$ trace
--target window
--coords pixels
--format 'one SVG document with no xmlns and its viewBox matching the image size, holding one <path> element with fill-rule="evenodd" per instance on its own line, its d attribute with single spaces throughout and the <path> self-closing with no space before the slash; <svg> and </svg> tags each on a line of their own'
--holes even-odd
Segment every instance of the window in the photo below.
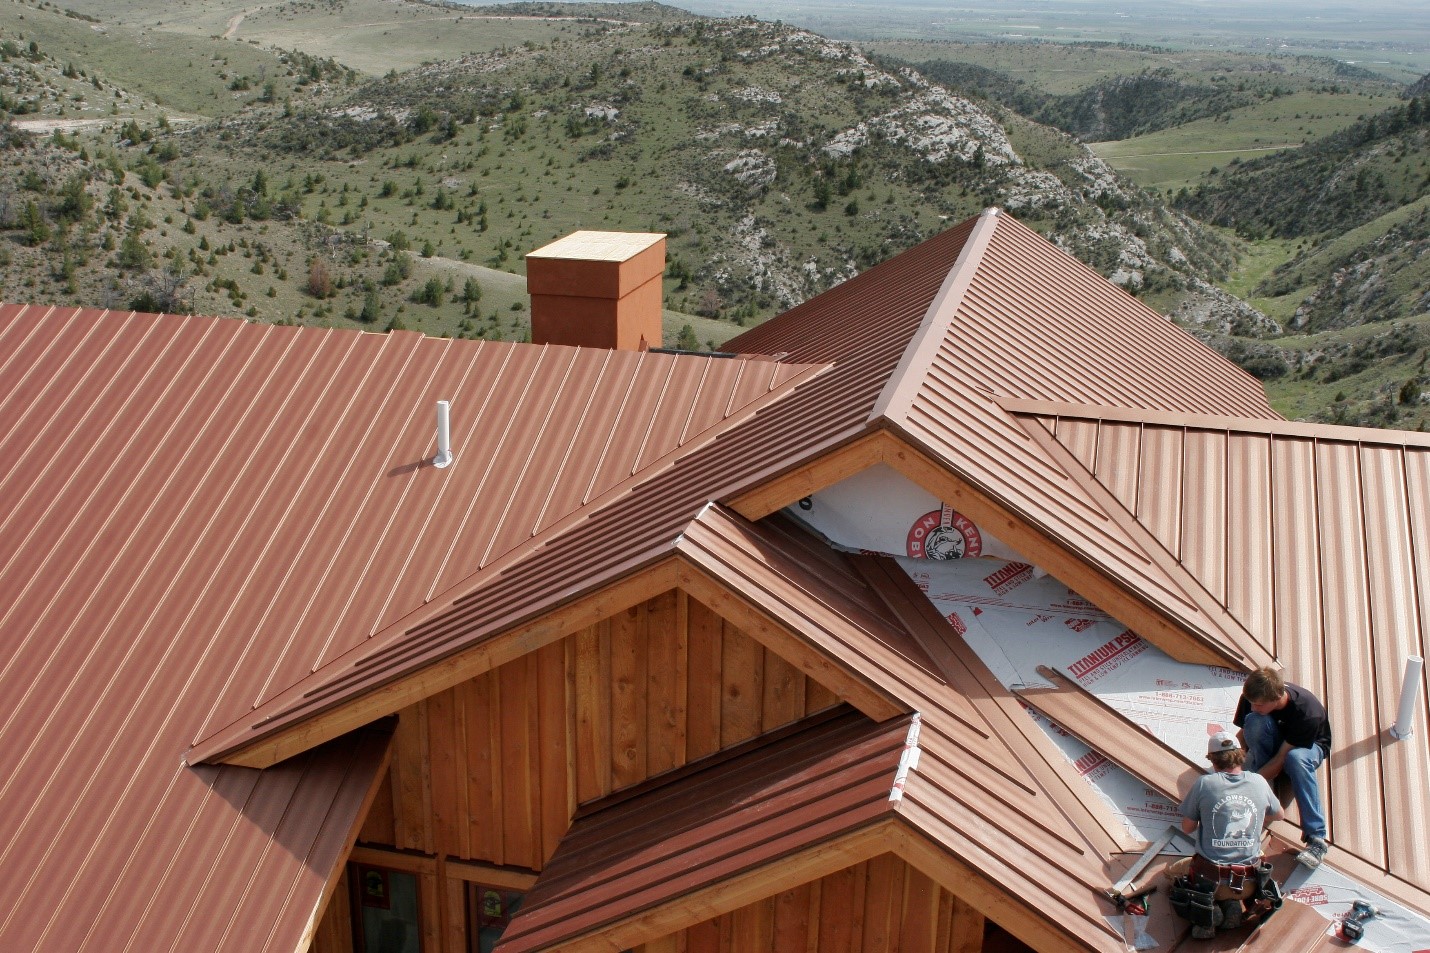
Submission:
<svg viewBox="0 0 1430 953">
<path fill-rule="evenodd" d="M 508 925 L 512 916 L 519 910 L 524 896 L 522 892 L 469 882 L 467 886 L 469 953 L 492 953 L 498 940 Z"/>
<path fill-rule="evenodd" d="M 353 864 L 351 870 L 354 928 L 354 949 L 360 953 L 421 953 L 421 934 L 419 910 L 418 878 L 414 874 L 373 865 Z"/>
</svg>

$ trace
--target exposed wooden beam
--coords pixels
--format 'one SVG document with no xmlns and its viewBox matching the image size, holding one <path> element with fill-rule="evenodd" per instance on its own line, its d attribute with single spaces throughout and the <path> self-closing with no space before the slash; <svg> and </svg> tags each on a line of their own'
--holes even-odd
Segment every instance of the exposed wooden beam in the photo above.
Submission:
<svg viewBox="0 0 1430 953">
<path fill-rule="evenodd" d="M 485 640 L 471 648 L 435 662 L 430 665 L 217 759 L 226 763 L 258 768 L 268 767 L 467 680 L 538 649 L 674 587 L 676 560 L 673 556 L 599 590 L 573 600 L 544 615 Z"/>
<path fill-rule="evenodd" d="M 794 503 L 801 499 L 881 462 L 888 443 L 888 435 L 879 431 L 861 437 L 836 449 L 805 466 L 782 475 L 733 499 L 727 505 L 747 519 L 755 521 Z"/>
</svg>

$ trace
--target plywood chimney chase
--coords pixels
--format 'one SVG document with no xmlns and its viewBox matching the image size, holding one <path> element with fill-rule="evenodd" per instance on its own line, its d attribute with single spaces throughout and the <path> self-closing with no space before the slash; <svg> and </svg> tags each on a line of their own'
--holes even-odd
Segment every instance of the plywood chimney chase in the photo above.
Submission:
<svg viewBox="0 0 1430 953">
<path fill-rule="evenodd" d="M 531 298 L 532 342 L 603 348 L 638 349 L 661 347 L 662 277 L 665 265 L 665 234 L 578 231 L 527 254 L 527 287 Z"/>
</svg>

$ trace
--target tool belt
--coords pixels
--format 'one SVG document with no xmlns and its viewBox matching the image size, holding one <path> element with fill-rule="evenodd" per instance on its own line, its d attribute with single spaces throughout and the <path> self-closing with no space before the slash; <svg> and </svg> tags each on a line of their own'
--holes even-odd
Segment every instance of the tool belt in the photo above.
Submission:
<svg viewBox="0 0 1430 953">
<path fill-rule="evenodd" d="M 1216 882 L 1205 877 L 1194 875 L 1178 877 L 1169 891 L 1169 903 L 1176 914 L 1198 926 L 1214 928 L 1219 921 L 1215 898 Z"/>
<path fill-rule="evenodd" d="M 1193 856 L 1190 872 L 1192 878 L 1204 878 L 1217 883 L 1226 884 L 1230 889 L 1238 891 L 1243 890 L 1248 880 L 1257 881 L 1264 865 L 1260 857 L 1246 864 L 1216 864 L 1198 853 Z"/>
</svg>

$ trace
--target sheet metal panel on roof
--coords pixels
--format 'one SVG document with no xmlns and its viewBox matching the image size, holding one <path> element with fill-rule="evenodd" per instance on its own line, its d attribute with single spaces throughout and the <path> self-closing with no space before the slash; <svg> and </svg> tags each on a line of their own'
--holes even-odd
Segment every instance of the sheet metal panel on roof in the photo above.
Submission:
<svg viewBox="0 0 1430 953">
<path fill-rule="evenodd" d="M 1418 434 L 1271 421 L 1257 422 L 1144 412 L 1135 430 L 1128 429 L 1128 414 L 1105 420 L 1099 408 L 1068 406 L 1058 413 L 1025 414 L 1025 424 L 1055 435 L 1116 428 L 1122 453 L 1098 458 L 1081 480 L 1117 481 L 1150 443 L 1178 449 L 1161 467 L 1139 469 L 1136 519 L 1163 526 L 1188 568 L 1242 620 L 1249 632 L 1275 653 L 1293 681 L 1306 686 L 1327 702 L 1335 737 L 1326 792 L 1332 843 L 1372 869 L 1383 871 L 1423 897 L 1430 875 L 1430 743 L 1424 731 L 1427 703 L 1423 690 L 1415 712 L 1416 730 L 1409 738 L 1394 741 L 1387 731 L 1395 719 L 1406 656 L 1425 654 L 1430 626 L 1423 609 L 1430 579 L 1430 438 Z M 1189 492 L 1203 510 L 1198 519 L 1168 519 L 1167 512 L 1185 507 Z M 1189 475 L 1177 493 L 1161 482 L 1169 470 Z"/>
<path fill-rule="evenodd" d="M 194 949 L 292 949 L 308 923 L 377 765 L 352 743 L 265 771 L 183 766 L 191 743 L 363 641 L 388 617 L 402 617 L 441 587 L 527 540 L 549 519 L 561 480 L 594 494 L 671 454 L 777 383 L 810 370 L 763 362 L 748 374 L 735 361 L 684 356 L 633 355 L 248 324 L 241 321 L 4 306 L 0 319 L 0 602 L 8 649 L 0 663 L 0 813 L 7 834 L 0 856 L 19 876 L 0 924 L 4 949 Z M 435 400 L 452 397 L 457 463 L 443 472 L 431 468 Z M 601 454 L 577 459 L 572 444 L 598 444 Z M 625 401 L 600 403 L 602 382 Z M 566 402 L 586 409 L 568 428 Z"/>
<path fill-rule="evenodd" d="M 597 802 L 579 814 L 496 947 L 507 953 L 548 950 L 602 927 L 628 918 L 893 815 L 889 794 L 908 730 L 908 718 L 876 724 L 848 710 L 835 717 L 817 715 L 783 738 L 741 753 L 718 754 L 687 766 L 664 784 L 652 783 L 645 793 Z"/>
</svg>

